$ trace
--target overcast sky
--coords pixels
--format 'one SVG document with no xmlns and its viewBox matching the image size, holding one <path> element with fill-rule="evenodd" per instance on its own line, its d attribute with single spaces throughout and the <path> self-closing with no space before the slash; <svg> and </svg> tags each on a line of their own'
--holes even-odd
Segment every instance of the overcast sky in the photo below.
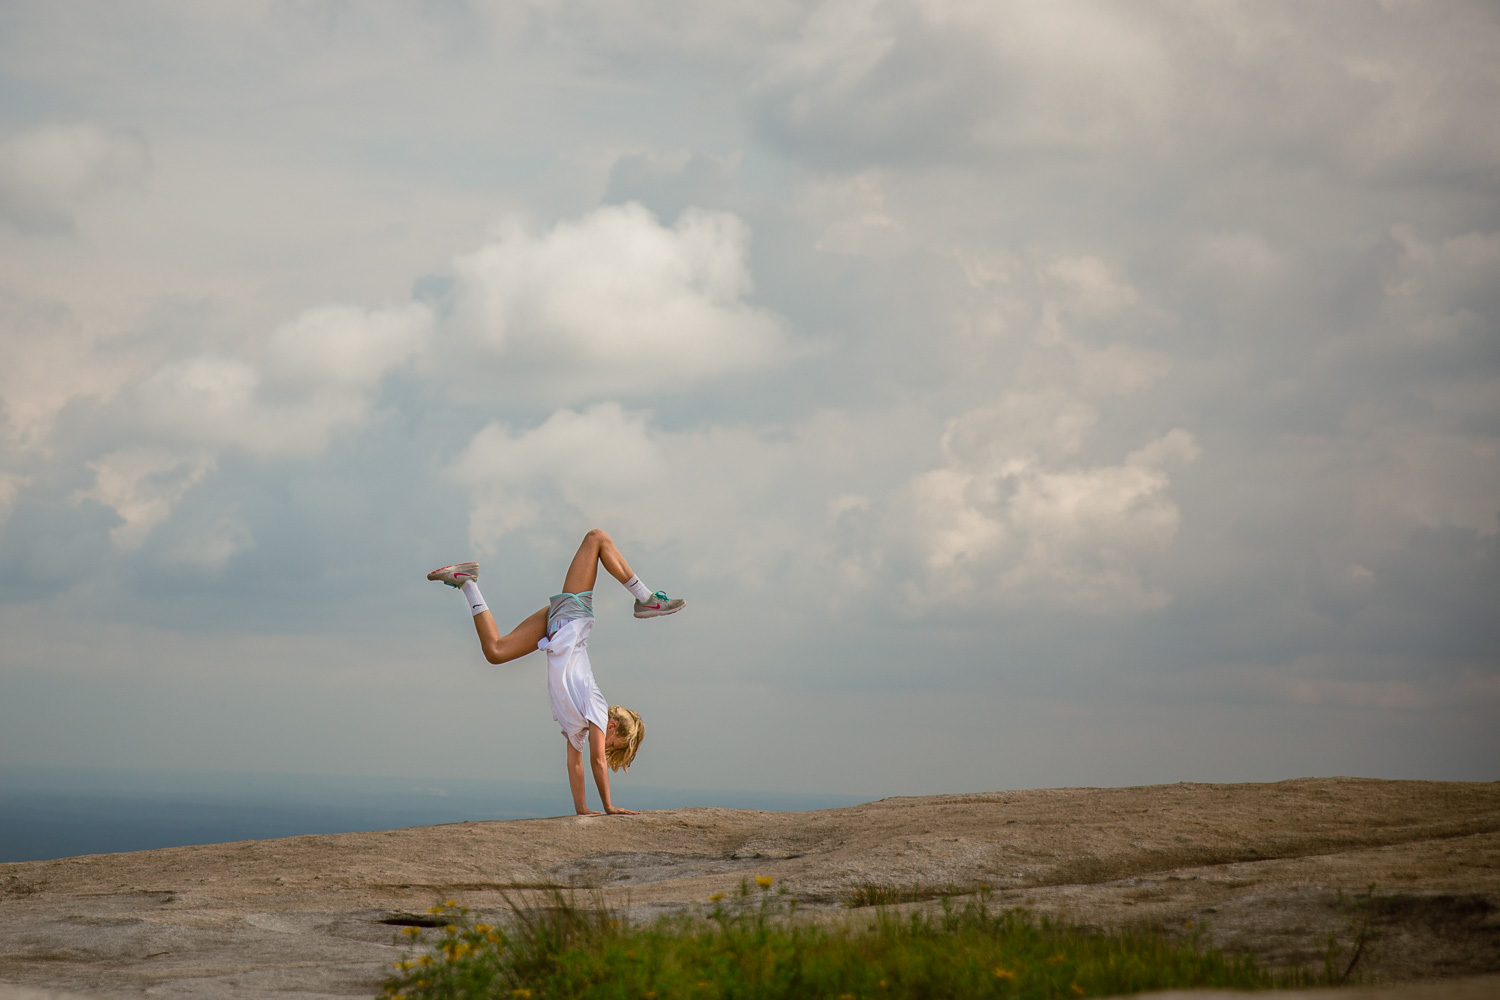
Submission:
<svg viewBox="0 0 1500 1000">
<path fill-rule="evenodd" d="M 629 806 L 629 784 L 891 795 L 1056 785 L 1262 780 L 1329 774 L 1500 779 L 1500 8 L 1485 2 L 1410 3 L 556 0 L 380 2 L 6 2 L 0 14 L 0 763 L 565 779 L 540 656 L 493 668 L 479 655 L 463 598 L 423 578 L 431 567 L 472 557 L 502 628 L 546 602 L 586 528 L 609 529 L 647 584 L 689 600 L 679 617 L 635 622 L 626 591 L 602 579 L 591 651 L 602 692 L 644 715 L 648 741 L 614 797 Z"/>
</svg>

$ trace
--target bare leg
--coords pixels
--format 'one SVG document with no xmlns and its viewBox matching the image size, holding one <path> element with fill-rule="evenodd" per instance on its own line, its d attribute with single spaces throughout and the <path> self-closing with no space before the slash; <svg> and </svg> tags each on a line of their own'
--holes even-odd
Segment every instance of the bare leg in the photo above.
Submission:
<svg viewBox="0 0 1500 1000">
<path fill-rule="evenodd" d="M 595 528 L 586 534 L 567 572 L 563 586 L 563 592 L 576 594 L 592 590 L 597 578 L 597 566 L 602 563 L 607 571 L 622 584 L 627 583 L 634 575 L 610 536 L 601 529 Z"/>
<path fill-rule="evenodd" d="M 508 634 L 501 636 L 490 612 L 486 610 L 472 618 L 486 659 L 493 664 L 500 664 L 536 651 L 538 642 L 546 636 L 547 608 L 542 608 L 525 619 Z"/>
</svg>

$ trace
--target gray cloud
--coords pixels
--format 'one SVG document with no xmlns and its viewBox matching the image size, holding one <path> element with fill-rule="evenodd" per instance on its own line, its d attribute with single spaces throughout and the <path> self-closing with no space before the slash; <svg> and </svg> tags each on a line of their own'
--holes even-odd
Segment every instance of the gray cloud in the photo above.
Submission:
<svg viewBox="0 0 1500 1000">
<path fill-rule="evenodd" d="M 134 131 L 106 128 L 93 122 L 44 124 L 22 130 L 0 140 L 0 220 L 28 234 L 73 233 L 74 225 L 73 209 L 82 201 L 113 190 L 137 186 L 146 178 L 151 162 L 145 139 Z"/>
</svg>

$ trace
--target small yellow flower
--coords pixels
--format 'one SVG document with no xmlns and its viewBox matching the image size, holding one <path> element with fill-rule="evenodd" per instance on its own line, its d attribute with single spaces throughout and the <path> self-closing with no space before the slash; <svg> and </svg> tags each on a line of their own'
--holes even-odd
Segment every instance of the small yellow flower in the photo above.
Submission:
<svg viewBox="0 0 1500 1000">
<path fill-rule="evenodd" d="M 419 936 L 422 932 L 422 928 L 418 927 L 411 926 L 403 928 L 401 933 L 406 936 L 415 937 Z"/>
<path fill-rule="evenodd" d="M 725 893 L 721 892 L 717 892 L 708 897 L 709 901 L 714 902 L 722 901 L 725 897 Z"/>
<path fill-rule="evenodd" d="M 475 932 L 482 935 L 487 934 L 493 929 L 493 925 L 483 924 L 476 924 L 474 928 Z"/>
<path fill-rule="evenodd" d="M 511 996 L 523 999 L 532 997 L 532 990 L 525 988 L 518 988 L 512 990 Z"/>
<path fill-rule="evenodd" d="M 431 955 L 423 955 L 418 960 L 421 965 L 426 966 L 430 966 L 433 962 Z"/>
<path fill-rule="evenodd" d="M 887 985 L 886 979 L 882 979 L 878 981 L 878 988 L 885 989 Z"/>
<path fill-rule="evenodd" d="M 429 907 L 426 911 L 429 915 L 434 915 L 439 914 L 443 911 L 443 907 L 434 905 L 436 906 Z"/>
<path fill-rule="evenodd" d="M 449 935 L 457 934 L 458 928 L 455 924 L 447 924 L 444 929 L 445 933 Z"/>
<path fill-rule="evenodd" d="M 997 966 L 993 970 L 995 978 L 1003 980 L 1013 980 L 1017 977 L 1013 971 Z"/>
<path fill-rule="evenodd" d="M 644 997 L 648 1000 L 656 1000 L 657 994 L 655 990 L 650 990 L 645 992 Z"/>
<path fill-rule="evenodd" d="M 458 905 L 457 901 L 453 900 L 447 900 L 444 904 L 444 908 L 456 908 Z"/>
<path fill-rule="evenodd" d="M 756 884 L 763 890 L 768 889 L 771 887 L 774 881 L 773 877 L 769 876 L 757 876 L 755 879 Z"/>
<path fill-rule="evenodd" d="M 497 944 L 501 943 L 502 939 L 501 935 L 499 933 L 491 932 L 486 935 L 487 940 L 493 943 Z"/>
</svg>

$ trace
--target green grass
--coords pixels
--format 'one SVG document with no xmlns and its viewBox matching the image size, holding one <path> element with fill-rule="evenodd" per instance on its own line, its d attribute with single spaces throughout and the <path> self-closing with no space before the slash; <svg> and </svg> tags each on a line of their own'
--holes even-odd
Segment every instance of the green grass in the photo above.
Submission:
<svg viewBox="0 0 1500 1000">
<path fill-rule="evenodd" d="M 897 916 L 883 909 L 872 921 L 832 925 L 794 920 L 795 902 L 769 890 L 769 879 L 761 879 L 759 893 L 744 884 L 738 897 L 714 900 L 713 910 L 699 917 L 665 918 L 650 926 L 629 925 L 601 906 L 584 907 L 556 892 L 540 906 L 511 902 L 515 918 L 505 930 L 470 921 L 467 908 L 448 903 L 433 909 L 453 920 L 439 931 L 404 930 L 414 949 L 386 983 L 386 996 L 417 1000 L 542 1000 L 546 998 L 643 998 L 647 1000 L 855 1000 L 859 998 L 1079 998 L 1173 988 L 1206 987 L 1253 989 L 1315 984 L 1310 974 L 1271 974 L 1250 961 L 1156 934 L 1125 932 L 1097 933 L 1033 917 L 1020 910 L 989 911 L 984 893 L 959 907 L 944 900 L 943 914 Z"/>
</svg>

